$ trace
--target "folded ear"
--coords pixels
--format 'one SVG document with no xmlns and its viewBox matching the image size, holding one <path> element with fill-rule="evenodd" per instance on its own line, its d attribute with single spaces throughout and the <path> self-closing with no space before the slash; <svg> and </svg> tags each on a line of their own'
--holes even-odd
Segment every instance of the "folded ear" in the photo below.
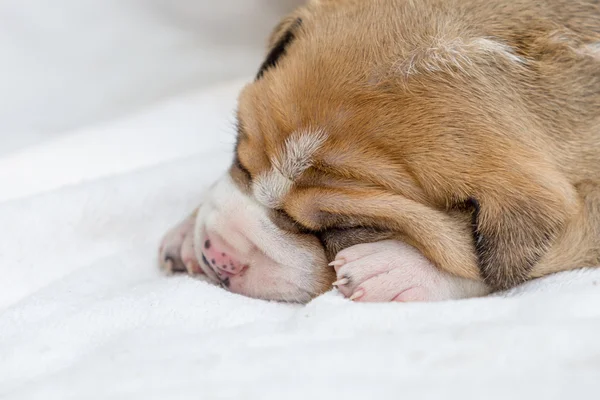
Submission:
<svg viewBox="0 0 600 400">
<path fill-rule="evenodd" d="M 572 220 L 580 213 L 581 205 L 574 189 L 564 177 L 547 169 L 528 176 L 519 174 L 491 176 L 479 185 L 471 182 L 470 189 L 473 196 L 467 200 L 472 209 L 472 223 L 458 217 L 451 211 L 438 210 L 397 195 L 375 189 L 342 193 L 316 189 L 303 189 L 287 204 L 289 212 L 307 228 L 326 234 L 321 238 L 329 253 L 360 242 L 384 240 L 366 231 L 349 229 L 356 227 L 372 227 L 372 232 L 400 234 L 410 244 L 416 247 L 429 259 L 442 269 L 459 276 L 477 280 L 479 275 L 492 288 L 498 290 L 512 287 L 533 277 L 532 270 Z M 448 187 L 457 188 L 460 182 Z M 466 192 L 466 185 L 461 192 Z M 450 197 L 459 198 L 458 194 Z"/>
<path fill-rule="evenodd" d="M 510 288 L 531 278 L 531 271 L 563 231 L 569 222 L 579 211 L 580 206 L 573 188 L 566 182 L 556 180 L 547 186 L 533 184 L 532 181 L 508 184 L 491 192 L 483 192 L 468 200 L 473 212 L 473 233 L 478 260 L 482 275 L 487 284 L 498 290 Z"/>
<path fill-rule="evenodd" d="M 469 222 L 449 213 L 425 205 L 396 194 L 376 188 L 360 189 L 349 191 L 334 191 L 327 189 L 310 187 L 295 190 L 294 196 L 289 196 L 285 206 L 286 212 L 306 228 L 321 234 L 321 239 L 327 249 L 328 255 L 351 245 L 394 238 L 402 240 L 420 250 L 429 260 L 447 272 L 470 279 L 479 279 L 480 275 L 470 230 Z"/>
<path fill-rule="evenodd" d="M 260 67 L 255 80 L 259 80 L 267 70 L 276 67 L 282 57 L 286 55 L 288 48 L 296 39 L 296 33 L 302 24 L 302 18 L 296 16 L 290 15 L 283 20 L 274 30 L 271 35 L 269 41 L 269 50 L 267 55 Z"/>
</svg>

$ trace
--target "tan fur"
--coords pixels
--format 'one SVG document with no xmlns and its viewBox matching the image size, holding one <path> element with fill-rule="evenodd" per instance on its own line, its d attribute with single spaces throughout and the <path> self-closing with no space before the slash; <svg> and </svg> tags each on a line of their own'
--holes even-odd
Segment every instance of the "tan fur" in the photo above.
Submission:
<svg viewBox="0 0 600 400">
<path fill-rule="evenodd" d="M 236 155 L 251 177 L 244 176 L 235 165 L 231 172 L 242 186 L 273 169 L 285 150 L 287 140 L 298 131 L 324 133 L 326 137 L 299 176 L 290 177 L 290 186 L 274 206 L 294 225 L 323 237 L 326 246 L 337 247 L 356 242 L 342 232 L 361 232 L 359 238 L 399 237 L 421 250 L 436 266 L 459 276 L 485 280 L 492 288 L 501 289 L 557 271 L 600 264 L 600 10 L 596 1 L 542 0 L 414 0 L 315 0 L 283 20 L 271 37 L 270 48 L 301 18 L 303 23 L 294 30 L 295 37 L 280 60 L 240 94 L 238 117 L 241 131 Z M 475 204 L 480 206 L 475 228 L 480 244 L 474 243 L 471 224 Z M 364 235 L 364 227 L 374 234 Z"/>
</svg>

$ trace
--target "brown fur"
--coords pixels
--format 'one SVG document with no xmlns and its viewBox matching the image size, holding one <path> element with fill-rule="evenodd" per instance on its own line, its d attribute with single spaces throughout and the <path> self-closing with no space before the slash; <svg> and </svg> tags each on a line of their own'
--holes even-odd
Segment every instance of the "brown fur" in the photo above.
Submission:
<svg viewBox="0 0 600 400">
<path fill-rule="evenodd" d="M 315 0 L 282 21 L 269 42 L 272 49 L 291 27 L 294 37 L 278 60 L 240 94 L 238 118 L 241 132 L 237 149 L 238 164 L 231 171 L 242 187 L 269 168 L 293 131 L 322 128 L 328 137 L 314 158 L 313 166 L 297 178 L 278 212 L 288 228 L 309 231 L 320 236 L 329 256 L 352 244 L 394 237 L 414 245 L 440 268 L 463 277 L 484 279 L 492 288 L 501 289 L 557 271 L 600 264 L 600 46 L 600 10 L 596 1 L 544 0 L 420 0 Z"/>
</svg>

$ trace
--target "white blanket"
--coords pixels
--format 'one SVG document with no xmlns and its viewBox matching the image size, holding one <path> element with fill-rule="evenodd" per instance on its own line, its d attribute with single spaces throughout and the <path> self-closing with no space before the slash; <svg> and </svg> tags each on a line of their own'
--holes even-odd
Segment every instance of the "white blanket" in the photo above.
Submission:
<svg viewBox="0 0 600 400">
<path fill-rule="evenodd" d="M 157 271 L 157 244 L 163 232 L 195 206 L 202 190 L 224 171 L 230 160 L 233 137 L 232 112 L 241 81 L 210 90 L 172 100 L 121 121 L 80 131 L 0 159 L 0 282 L 0 398 L 17 399 L 352 399 L 565 399 L 598 398 L 600 383 L 600 270 L 583 270 L 552 276 L 496 297 L 430 304 L 353 304 L 331 291 L 305 306 L 265 302 L 234 295 L 202 281 L 183 276 L 167 278 Z"/>
</svg>

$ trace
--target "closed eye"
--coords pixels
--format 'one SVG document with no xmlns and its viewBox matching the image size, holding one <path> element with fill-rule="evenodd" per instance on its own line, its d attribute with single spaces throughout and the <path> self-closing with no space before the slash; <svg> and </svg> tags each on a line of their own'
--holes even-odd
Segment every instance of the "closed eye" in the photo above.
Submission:
<svg viewBox="0 0 600 400">
<path fill-rule="evenodd" d="M 240 142 L 248 139 L 248 136 L 240 119 L 238 115 L 238 119 L 236 123 L 236 128 L 237 132 L 236 141 L 234 149 L 234 155 L 233 166 L 242 172 L 242 173 L 249 183 L 252 181 L 252 176 L 248 168 L 242 163 L 240 159 L 238 149 L 239 151 Z"/>
<path fill-rule="evenodd" d="M 244 174 L 248 181 L 252 181 L 252 176 L 250 172 L 241 162 L 237 153 L 236 151 L 233 163 L 236 168 L 237 168 Z"/>
<path fill-rule="evenodd" d="M 285 211 L 281 209 L 271 209 L 270 212 L 271 212 L 272 220 L 280 229 L 294 233 L 301 233 L 305 234 L 314 232 L 308 229 L 301 224 L 297 221 Z"/>
</svg>

